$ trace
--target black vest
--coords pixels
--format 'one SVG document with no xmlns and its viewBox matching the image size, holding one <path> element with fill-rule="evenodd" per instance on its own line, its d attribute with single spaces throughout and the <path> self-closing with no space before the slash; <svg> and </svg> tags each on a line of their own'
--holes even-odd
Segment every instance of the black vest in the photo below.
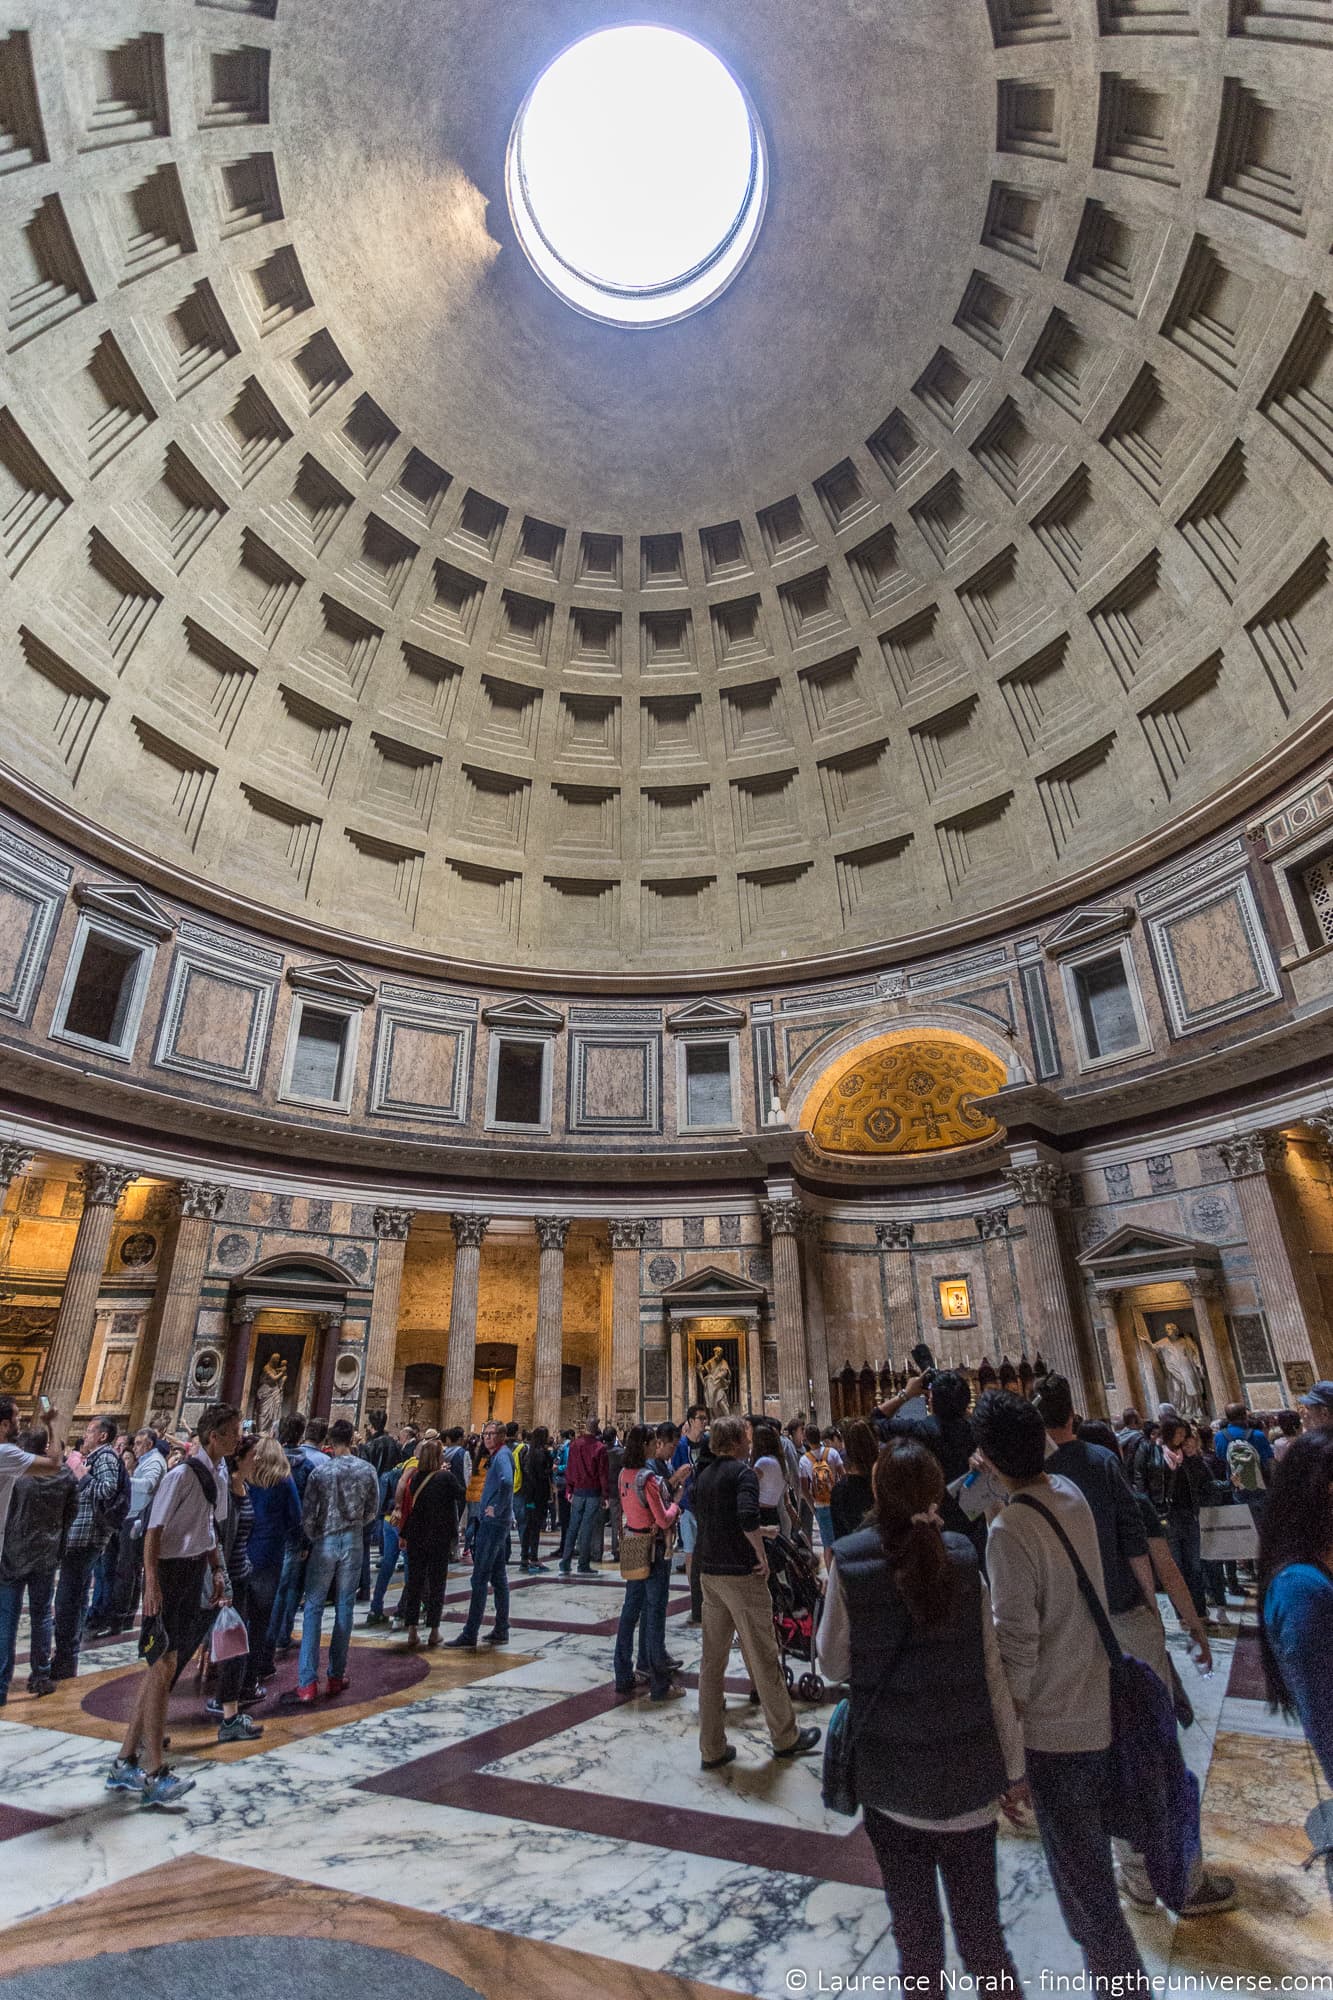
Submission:
<svg viewBox="0 0 1333 2000">
<path fill-rule="evenodd" d="M 835 1543 L 834 1552 L 851 1631 L 851 1709 L 858 1797 L 864 1805 L 911 1818 L 943 1820 L 976 1810 L 996 1799 L 1008 1782 L 986 1682 L 979 1571 L 975 1551 L 966 1537 L 946 1532 L 943 1539 L 957 1579 L 953 1607 L 947 1622 L 930 1631 L 915 1627 L 893 1583 L 878 1530 L 870 1527 Z"/>
</svg>

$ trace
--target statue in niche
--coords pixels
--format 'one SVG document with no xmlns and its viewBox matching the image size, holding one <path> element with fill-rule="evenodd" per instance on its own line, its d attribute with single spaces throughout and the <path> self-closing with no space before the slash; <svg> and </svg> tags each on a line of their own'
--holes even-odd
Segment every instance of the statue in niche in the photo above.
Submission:
<svg viewBox="0 0 1333 2000">
<path fill-rule="evenodd" d="M 287 1363 L 278 1353 L 272 1353 L 256 1381 L 253 1398 L 253 1412 L 255 1428 L 260 1435 L 274 1434 L 283 1415 L 287 1381 Z"/>
<path fill-rule="evenodd" d="M 1161 1359 L 1166 1373 L 1169 1396 L 1181 1417 L 1191 1422 L 1201 1421 L 1205 1412 L 1205 1381 L 1202 1358 L 1198 1345 L 1190 1332 L 1183 1331 L 1175 1319 L 1166 1320 L 1159 1337 L 1149 1336 L 1149 1343 Z"/>
<path fill-rule="evenodd" d="M 730 1415 L 732 1384 L 732 1372 L 720 1346 L 715 1345 L 711 1354 L 698 1368 L 701 1396 L 708 1409 L 710 1421 Z"/>
</svg>

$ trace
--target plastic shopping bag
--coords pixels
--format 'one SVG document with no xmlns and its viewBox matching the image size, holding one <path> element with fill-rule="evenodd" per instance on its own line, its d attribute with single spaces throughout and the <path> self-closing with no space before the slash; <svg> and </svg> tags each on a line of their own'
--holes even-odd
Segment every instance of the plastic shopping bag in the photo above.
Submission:
<svg viewBox="0 0 1333 2000">
<path fill-rule="evenodd" d="M 218 1663 L 245 1655 L 249 1650 L 248 1634 L 243 1618 L 232 1605 L 224 1605 L 218 1613 L 211 1630 L 210 1652 L 213 1662 Z"/>
</svg>

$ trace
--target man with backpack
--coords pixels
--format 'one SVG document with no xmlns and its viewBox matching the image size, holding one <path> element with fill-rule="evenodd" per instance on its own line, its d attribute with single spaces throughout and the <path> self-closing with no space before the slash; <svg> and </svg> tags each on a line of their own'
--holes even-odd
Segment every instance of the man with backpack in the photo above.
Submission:
<svg viewBox="0 0 1333 2000">
<path fill-rule="evenodd" d="M 1242 1403 L 1231 1403 L 1226 1408 L 1226 1423 L 1215 1432 L 1213 1448 L 1218 1478 L 1228 1481 L 1236 1495 L 1249 1507 L 1256 1529 L 1260 1525 L 1266 1494 L 1266 1486 L 1274 1460 L 1273 1448 L 1262 1428 L 1256 1426 Z"/>
<path fill-rule="evenodd" d="M 115 1446 L 116 1426 L 113 1418 L 93 1417 L 88 1423 L 82 1443 L 84 1469 L 79 1482 L 76 1513 L 67 1538 L 54 1605 L 54 1647 L 51 1678 L 57 1682 L 76 1676 L 88 1598 L 89 1583 L 100 1557 L 119 1532 L 130 1512 L 131 1478 Z"/>
<path fill-rule="evenodd" d="M 818 1428 L 812 1425 L 805 1431 L 805 1448 L 800 1459 L 800 1475 L 802 1491 L 808 1497 L 818 1523 L 825 1569 L 831 1568 L 833 1542 L 836 1538 L 833 1525 L 831 1504 L 834 1488 L 844 1471 L 841 1455 L 824 1441 Z"/>
</svg>

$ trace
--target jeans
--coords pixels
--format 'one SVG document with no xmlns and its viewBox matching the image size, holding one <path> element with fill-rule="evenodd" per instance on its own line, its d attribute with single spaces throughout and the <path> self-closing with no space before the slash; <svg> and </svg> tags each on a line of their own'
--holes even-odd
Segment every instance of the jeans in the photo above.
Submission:
<svg viewBox="0 0 1333 2000">
<path fill-rule="evenodd" d="M 538 1564 L 540 1553 L 540 1532 L 547 1509 L 544 1501 L 539 1507 L 529 1503 L 520 1503 L 522 1510 L 521 1560 L 523 1568 L 529 1568 Z"/>
<path fill-rule="evenodd" d="M 329 1648 L 328 1671 L 331 1678 L 343 1678 L 346 1668 L 362 1551 L 362 1531 L 351 1529 L 320 1537 L 314 1544 L 306 1566 L 306 1583 L 297 1684 L 304 1688 L 317 1682 L 319 1661 L 322 1613 L 331 1582 L 335 1590 L 335 1620 Z"/>
<path fill-rule="evenodd" d="M 655 1699 L 661 1699 L 671 1682 L 666 1665 L 665 1621 L 670 1572 L 664 1555 L 657 1553 L 647 1578 L 628 1582 L 621 1611 L 614 1656 L 614 1677 L 618 1691 L 627 1692 L 633 1687 L 635 1631 L 642 1621 L 639 1650 L 641 1662 L 646 1660 L 650 1681 L 650 1694 Z"/>
<path fill-rule="evenodd" d="M 1110 1751 L 1051 1753 L 1028 1751 L 1026 1761 L 1038 1828 L 1065 1925 L 1084 1953 L 1086 1971 L 1106 1977 L 1143 1972 L 1142 1961 L 1120 1906 L 1113 1867 L 1111 1837 L 1105 1825 L 1103 1803 L 1110 1781 Z"/>
<path fill-rule="evenodd" d="M 384 1616 L 384 1602 L 386 1590 L 396 1570 L 401 1546 L 398 1529 L 386 1519 L 381 1525 L 382 1529 L 381 1553 L 371 1603 L 371 1615 Z"/>
<path fill-rule="evenodd" d="M 281 1558 L 268 1567 L 253 1570 L 248 1581 L 249 1599 L 250 1669 L 246 1684 L 247 1689 L 266 1682 L 274 1671 L 274 1649 L 272 1631 L 272 1614 L 281 1578 Z"/>
<path fill-rule="evenodd" d="M 940 1991 L 946 1963 L 944 1926 L 938 1887 L 942 1880 L 960 1960 L 966 1973 L 1002 1983 L 987 1990 L 1018 1996 L 1024 1991 L 1006 1945 L 999 1909 L 995 1824 L 961 1833 L 935 1832 L 905 1826 L 873 1809 L 865 1814 L 865 1826 L 881 1870 L 902 1979 L 931 1980 L 931 1987 L 917 1984 L 916 1991 Z"/>
<path fill-rule="evenodd" d="M 289 1647 L 292 1642 L 295 1615 L 303 1596 L 306 1566 L 306 1558 L 298 1547 L 287 1549 L 284 1554 L 280 1578 L 271 1616 L 269 1638 L 274 1649 Z"/>
<path fill-rule="evenodd" d="M 126 1629 L 131 1626 L 142 1583 L 144 1537 L 127 1521 L 118 1538 L 116 1570 L 111 1617 L 118 1627 Z"/>
<path fill-rule="evenodd" d="M 495 1632 L 507 1637 L 509 1624 L 510 1594 L 506 1568 L 510 1553 L 510 1522 L 481 1519 L 476 1523 L 470 1603 L 463 1630 L 459 1636 L 464 1643 L 473 1644 L 477 1642 L 489 1587 L 495 1590 Z"/>
<path fill-rule="evenodd" d="M 571 1496 L 568 1528 L 561 1549 L 560 1568 L 568 1574 L 576 1547 L 579 1571 L 587 1573 L 592 1569 L 592 1548 L 601 1527 L 602 1500 L 600 1493 L 593 1491 L 578 1491 Z"/>
<path fill-rule="evenodd" d="M 26 1591 L 31 1626 L 29 1678 L 45 1677 L 50 1671 L 52 1630 L 51 1606 L 57 1572 L 54 1568 L 33 1572 L 17 1582 L 0 1584 L 0 1705 L 6 1701 L 14 1667 L 22 1603 Z"/>
<path fill-rule="evenodd" d="M 52 1672 L 56 1680 L 76 1676 L 90 1582 L 101 1551 L 89 1548 L 67 1549 L 62 1560 L 54 1607 L 54 1654 Z"/>
<path fill-rule="evenodd" d="M 1201 1619 L 1207 1619 L 1207 1607 L 1203 1568 L 1200 1552 L 1201 1541 L 1198 1511 L 1181 1508 L 1170 1508 L 1166 1515 L 1166 1530 L 1168 1545 L 1188 1590 L 1195 1609 Z"/>
<path fill-rule="evenodd" d="M 93 1589 L 85 1623 L 95 1628 L 110 1625 L 114 1615 L 115 1581 L 119 1536 L 114 1536 L 98 1556 L 93 1569 Z"/>
</svg>

